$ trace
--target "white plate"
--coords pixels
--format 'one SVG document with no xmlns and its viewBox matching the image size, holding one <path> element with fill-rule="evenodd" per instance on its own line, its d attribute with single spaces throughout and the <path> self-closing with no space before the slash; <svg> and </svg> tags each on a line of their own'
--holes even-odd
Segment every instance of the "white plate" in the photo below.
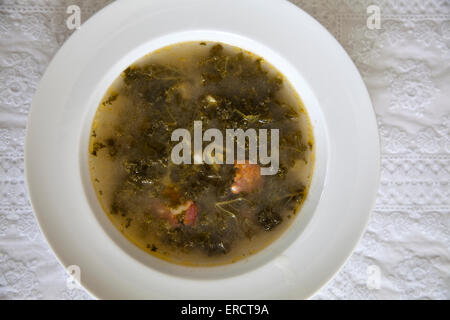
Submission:
<svg viewBox="0 0 450 320">
<path fill-rule="evenodd" d="M 60 49 L 48 68 L 35 95 L 30 113 L 26 141 L 26 174 L 30 198 L 41 228 L 53 250 L 64 266 L 76 265 L 80 267 L 82 285 L 97 298 L 175 298 L 194 299 L 198 298 L 253 299 L 308 298 L 333 276 L 348 258 L 365 228 L 378 186 L 379 170 L 379 143 L 375 118 L 367 91 L 355 66 L 337 41 L 317 22 L 290 2 L 277 0 L 216 0 L 136 0 L 114 2 L 83 24 Z M 200 268 L 179 266 L 157 259 L 135 247 L 118 232 L 101 209 L 94 194 L 87 167 L 89 128 L 99 102 L 108 87 L 121 71 L 141 56 L 163 46 L 187 40 L 205 40 L 220 41 L 241 47 L 262 56 L 276 67 L 291 81 L 303 100 L 313 123 L 316 146 L 316 163 L 311 190 L 299 216 L 285 233 L 269 247 L 248 259 L 227 266 Z"/>
</svg>

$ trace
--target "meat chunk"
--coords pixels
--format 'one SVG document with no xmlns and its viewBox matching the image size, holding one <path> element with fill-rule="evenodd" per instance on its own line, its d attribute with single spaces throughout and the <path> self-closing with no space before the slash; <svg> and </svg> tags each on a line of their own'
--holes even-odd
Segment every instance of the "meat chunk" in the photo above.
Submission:
<svg viewBox="0 0 450 320">
<path fill-rule="evenodd" d="M 192 226 L 194 225 L 197 218 L 198 209 L 196 205 L 193 202 L 190 207 L 186 211 L 184 219 L 183 224 L 188 226 Z"/>
<path fill-rule="evenodd" d="M 263 181 L 260 172 L 260 165 L 254 164 L 244 163 L 246 164 L 236 164 L 235 166 L 237 170 L 236 171 L 234 179 L 234 183 L 232 184 L 231 189 L 232 193 L 237 194 L 244 192 L 250 193 L 255 191 L 261 186 Z"/>
<path fill-rule="evenodd" d="M 193 204 L 194 203 L 190 200 L 189 200 L 185 202 L 184 203 L 173 208 L 171 208 L 169 209 L 171 214 L 175 216 L 180 214 L 184 212 L 190 208 Z"/>
<path fill-rule="evenodd" d="M 159 201 L 157 201 L 155 207 L 154 207 L 156 215 L 159 217 L 166 220 L 170 223 L 171 226 L 175 226 L 178 224 L 178 220 L 177 220 L 175 215 L 173 215 L 170 208 L 169 208 L 161 202 Z"/>
<path fill-rule="evenodd" d="M 167 220 L 172 226 L 177 226 L 180 224 L 180 220 L 178 216 L 184 213 L 183 223 L 184 225 L 193 226 L 196 221 L 198 209 L 194 202 L 189 200 L 182 204 L 172 208 L 165 205 L 161 203 L 157 206 L 156 212 L 158 215 L 160 217 Z"/>
</svg>

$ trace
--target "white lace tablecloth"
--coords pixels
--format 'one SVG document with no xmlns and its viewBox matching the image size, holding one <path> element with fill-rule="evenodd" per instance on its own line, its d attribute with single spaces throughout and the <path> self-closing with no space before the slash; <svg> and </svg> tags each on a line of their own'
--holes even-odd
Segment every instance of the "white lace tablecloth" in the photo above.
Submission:
<svg viewBox="0 0 450 320">
<path fill-rule="evenodd" d="M 377 116 L 382 146 L 382 175 L 377 200 L 368 228 L 354 253 L 336 277 L 316 295 L 315 299 L 450 299 L 450 203 L 449 199 L 450 137 L 450 0 L 320 0 L 292 0 L 317 19 L 338 39 L 357 65 L 369 90 Z M 65 24 L 67 6 L 74 4 L 80 6 L 82 23 L 111 0 L 0 0 L 0 299 L 90 299 L 89 295 L 81 289 L 70 289 L 66 284 L 67 276 L 57 261 L 39 230 L 27 197 L 24 179 L 24 139 L 27 115 L 36 86 L 51 58 L 71 32 Z M 381 8 L 381 28 L 372 30 L 367 27 L 367 7 L 373 3 Z"/>
</svg>

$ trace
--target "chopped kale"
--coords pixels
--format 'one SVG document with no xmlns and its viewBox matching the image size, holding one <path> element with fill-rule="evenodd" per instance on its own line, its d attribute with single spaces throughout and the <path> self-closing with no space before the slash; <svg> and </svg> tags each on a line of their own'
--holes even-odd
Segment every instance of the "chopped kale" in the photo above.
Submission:
<svg viewBox="0 0 450 320">
<path fill-rule="evenodd" d="M 111 94 L 108 98 L 109 99 L 105 100 L 102 104 L 105 106 L 108 105 L 112 105 L 113 102 L 117 99 L 118 95 L 116 92 L 115 94 Z"/>
<path fill-rule="evenodd" d="M 94 142 L 93 147 L 91 153 L 92 155 L 97 156 L 97 152 L 101 149 L 105 147 L 106 146 L 102 143 L 98 142 Z"/>
<path fill-rule="evenodd" d="M 271 230 L 282 222 L 282 218 L 280 214 L 269 207 L 267 207 L 260 211 L 257 216 L 258 222 L 258 223 L 262 225 L 265 231 L 271 231 Z"/>
</svg>

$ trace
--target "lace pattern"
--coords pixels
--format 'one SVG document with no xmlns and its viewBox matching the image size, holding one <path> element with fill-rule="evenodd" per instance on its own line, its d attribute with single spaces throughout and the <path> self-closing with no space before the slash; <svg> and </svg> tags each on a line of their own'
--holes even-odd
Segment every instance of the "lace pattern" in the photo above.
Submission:
<svg viewBox="0 0 450 320">
<path fill-rule="evenodd" d="M 341 43 L 358 67 L 369 90 L 378 120 L 382 149 L 382 165 L 381 182 L 376 203 L 368 228 L 354 253 L 336 277 L 316 295 L 314 299 L 381 299 L 385 298 L 434 299 L 450 299 L 450 204 L 449 200 L 450 130 L 450 4 L 449 0 L 337 0 L 333 1 L 291 0 L 322 23 Z M 24 162 L 23 147 L 27 113 L 37 84 L 52 56 L 71 33 L 65 24 L 67 6 L 75 4 L 81 8 L 82 22 L 112 0 L 0 0 L 0 299 L 90 299 L 83 289 L 70 289 L 67 285 L 67 275 L 56 260 L 40 232 L 29 204 L 24 183 Z M 370 5 L 380 6 L 382 18 L 380 29 L 370 30 L 366 24 L 367 16 L 366 9 Z"/>
</svg>

